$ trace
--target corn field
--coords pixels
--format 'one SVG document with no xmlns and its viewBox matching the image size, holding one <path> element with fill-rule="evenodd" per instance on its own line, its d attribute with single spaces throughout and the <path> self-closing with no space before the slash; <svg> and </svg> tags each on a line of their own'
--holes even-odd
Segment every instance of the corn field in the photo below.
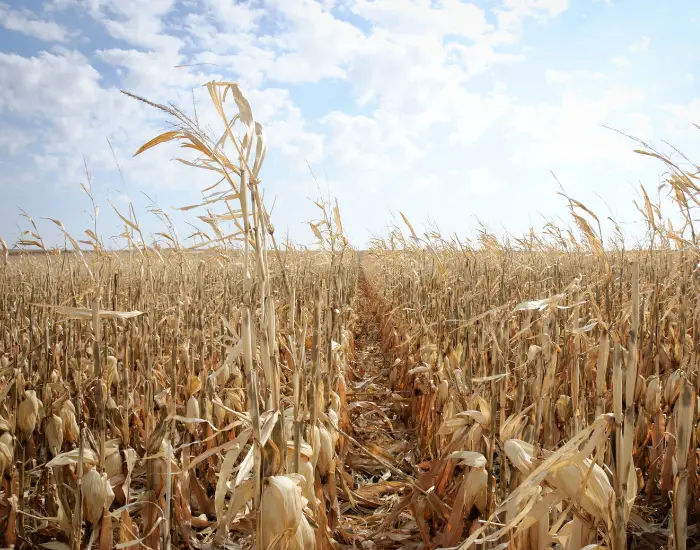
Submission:
<svg viewBox="0 0 700 550">
<path fill-rule="evenodd" d="M 640 215 L 648 227 L 648 245 L 626 249 L 623 242 L 605 243 L 597 214 L 567 195 L 574 230 L 549 225 L 520 239 L 500 238 L 483 230 L 472 244 L 431 231 L 419 235 L 407 217 L 365 251 L 354 250 L 344 235 L 339 204 L 319 200 L 320 218 L 310 224 L 319 249 L 307 251 L 277 239 L 260 180 L 266 150 L 263 130 L 237 84 L 212 82 L 206 85 L 222 131 L 211 136 L 181 110 L 127 94 L 167 117 L 173 128 L 145 143 L 135 154 L 174 141 L 196 156 L 182 162 L 213 174 L 200 204 L 181 208 L 202 213 L 194 247 L 182 246 L 165 211 L 162 247 L 147 243 L 134 211 L 117 212 L 124 225 L 122 250 L 106 249 L 95 226 L 76 239 L 58 219 L 50 221 L 71 246 L 70 251 L 47 247 L 33 219 L 12 254 L 4 242 L 0 278 L 0 534 L 5 547 L 40 547 L 52 549 L 121 548 L 394 549 L 684 549 L 700 546 L 700 397 L 700 252 L 693 225 L 699 203 L 698 173 L 681 168 L 643 143 L 637 152 L 657 158 L 668 170 L 667 186 L 683 226 L 674 228 L 642 188 Z"/>
</svg>

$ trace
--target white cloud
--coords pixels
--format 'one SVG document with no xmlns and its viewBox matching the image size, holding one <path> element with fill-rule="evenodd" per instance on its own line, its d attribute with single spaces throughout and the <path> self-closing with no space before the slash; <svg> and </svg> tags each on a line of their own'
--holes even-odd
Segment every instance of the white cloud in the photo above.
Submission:
<svg viewBox="0 0 700 550">
<path fill-rule="evenodd" d="M 393 33 L 416 35 L 434 35 L 443 36 L 447 35 L 469 39 L 477 39 L 489 31 L 493 30 L 493 26 L 487 23 L 484 10 L 474 4 L 453 0 L 444 0 L 433 3 L 424 1 L 389 0 L 382 2 L 377 2 L 365 0 L 359 0 L 352 6 L 352 11 L 366 19 L 374 25 Z"/>
<path fill-rule="evenodd" d="M 109 106 L 99 104 L 105 97 L 99 82 L 101 77 L 80 52 L 64 51 L 59 53 L 42 52 L 35 57 L 24 57 L 14 54 L 0 54 L 0 81 L 7 84 L 0 88 L 0 111 L 23 116 L 40 124 L 42 135 L 39 146 L 32 150 L 33 157 L 42 161 L 37 167 L 46 172 L 56 171 L 57 175 L 67 175 L 63 169 L 67 164 L 79 167 L 81 154 L 94 147 L 88 140 L 83 145 L 83 150 L 74 147 L 79 146 L 82 138 L 87 135 L 98 120 L 105 122 L 104 116 L 100 116 L 101 108 Z"/>
<path fill-rule="evenodd" d="M 275 196 L 286 205 L 277 214 L 285 222 L 299 225 L 307 195 L 316 193 L 306 163 L 310 163 L 320 182 L 340 197 L 348 231 L 360 236 L 379 227 L 389 207 L 417 209 L 419 218 L 432 209 L 454 227 L 476 210 L 487 221 L 504 217 L 514 224 L 523 224 L 523 212 L 540 207 L 547 184 L 549 168 L 563 173 L 582 190 L 592 174 L 625 179 L 637 161 L 625 139 L 601 126 L 607 124 L 645 139 L 652 134 L 653 99 L 646 99 L 638 83 L 622 86 L 620 78 L 632 78 L 633 71 L 618 71 L 651 45 L 648 38 L 623 37 L 621 55 L 578 66 L 573 55 L 565 70 L 544 70 L 530 37 L 542 25 L 552 26 L 569 5 L 567 0 L 504 0 L 493 4 L 458 0 L 325 0 L 319 1 L 153 0 L 55 0 L 44 14 L 84 8 L 111 38 L 79 43 L 80 50 L 55 48 L 47 52 L 0 54 L 0 117 L 6 114 L 39 128 L 36 132 L 13 124 L 0 138 L 0 149 L 17 159 L 25 154 L 36 181 L 67 186 L 83 179 L 82 155 L 97 174 L 115 172 L 114 160 L 105 140 L 109 135 L 129 187 L 109 190 L 116 201 L 155 189 L 179 197 L 183 188 L 195 189 L 209 176 L 171 162 L 178 153 L 174 146 L 160 147 L 131 160 L 134 149 L 166 127 L 163 114 L 119 94 L 121 87 L 162 103 L 173 101 L 191 114 L 195 103 L 200 123 L 207 128 L 219 127 L 201 84 L 212 79 L 238 80 L 250 99 L 256 119 L 264 124 L 271 152 L 263 176 L 270 201 Z M 675 121 L 671 133 L 700 117 L 700 104 L 697 100 L 665 106 Z M 322 94 L 323 105 L 313 105 Z"/>
<path fill-rule="evenodd" d="M 556 166 L 584 166 L 593 162 L 611 162 L 623 167 L 629 158 L 629 144 L 617 134 L 603 127 L 608 126 L 619 129 L 642 139 L 648 139 L 651 130 L 649 118 L 642 113 L 636 113 L 634 109 L 645 97 L 641 91 L 629 88 L 613 86 L 596 95 L 589 94 L 583 95 L 573 90 L 564 91 L 557 103 L 550 102 L 518 106 L 513 110 L 512 131 L 519 137 L 514 148 L 513 162 L 517 165 L 552 168 Z"/>
<path fill-rule="evenodd" d="M 352 115 L 335 111 L 325 116 L 323 122 L 329 131 L 328 152 L 343 168 L 372 172 L 382 177 L 387 176 L 396 165 L 391 159 L 400 158 L 405 166 L 410 166 L 424 154 L 403 130 L 388 124 L 384 125 L 375 118 L 362 115 Z"/>
<path fill-rule="evenodd" d="M 23 150 L 32 143 L 34 139 L 27 130 L 13 125 L 4 125 L 3 130 L 0 134 L 0 150 L 7 152 L 10 156 L 14 156 Z"/>
<path fill-rule="evenodd" d="M 235 33 L 237 34 L 253 32 L 257 30 L 259 19 L 264 15 L 264 11 L 260 8 L 253 8 L 251 4 L 234 0 L 203 0 L 204 8 L 224 27 L 235 24 Z"/>
<path fill-rule="evenodd" d="M 469 90 L 471 79 L 502 63 L 512 63 L 525 59 L 521 54 L 500 52 L 496 48 L 498 30 L 486 21 L 484 11 L 477 6 L 458 2 L 402 2 L 399 10 L 395 4 L 359 1 L 351 10 L 371 23 L 370 29 L 347 50 L 348 62 L 342 68 L 355 91 L 360 105 L 372 109 L 369 114 L 353 115 L 336 112 L 325 117 L 324 122 L 329 133 L 329 153 L 345 165 L 369 170 L 368 179 L 377 186 L 397 169 L 397 157 L 403 169 L 420 165 L 431 147 L 437 151 L 473 144 L 508 111 L 510 100 L 503 91 L 484 93 Z M 548 13 L 558 13 L 559 8 L 538 3 L 523 7 L 521 17 L 539 13 L 543 9 Z"/>
<path fill-rule="evenodd" d="M 61 49 L 30 56 L 0 53 L 0 81 L 9 83 L 0 89 L 0 121 L 7 113 L 36 125 L 36 130 L 27 129 L 18 136 L 8 130 L 0 139 L 2 150 L 16 158 L 0 176 L 0 186 L 17 189 L 30 184 L 35 191 L 41 186 L 47 195 L 79 192 L 78 184 L 85 181 L 85 160 L 102 199 L 103 209 L 107 236 L 117 232 L 114 216 L 106 201 L 112 196 L 122 210 L 126 194 L 144 202 L 141 191 L 151 196 L 164 195 L 159 204 L 165 208 L 198 202 L 199 190 L 213 183 L 209 172 L 184 167 L 172 157 L 189 156 L 174 145 L 161 146 L 135 158 L 131 155 L 143 143 L 167 128 L 166 115 L 119 93 L 120 86 L 165 104 L 172 100 L 192 114 L 192 98 L 196 101 L 198 118 L 203 128 L 216 132 L 221 126 L 201 83 L 223 76 L 200 67 L 172 68 L 178 55 L 167 49 L 148 53 L 136 48 L 124 49 L 113 48 L 96 52 L 98 59 L 115 67 L 119 76 L 119 87 L 108 84 L 86 56 L 76 51 Z M 299 108 L 295 106 L 286 88 L 248 89 L 255 116 L 265 125 L 270 151 L 267 159 L 291 179 L 307 173 L 306 160 L 316 164 L 323 155 L 323 136 L 310 130 Z M 64 220 L 69 230 L 79 230 L 83 215 L 72 211 L 76 221 Z M 62 216 L 47 199 L 40 215 Z M 274 198 L 277 188 L 274 181 L 265 185 Z M 35 131 L 42 137 L 34 142 L 28 139 Z M 282 189 L 289 196 L 294 188 Z M 123 174 L 125 183 L 121 183 L 118 172 Z"/>
<path fill-rule="evenodd" d="M 26 9 L 14 9 L 5 3 L 0 3 L 0 25 L 8 30 L 22 33 L 47 42 L 64 42 L 75 33 L 69 32 L 65 27 L 53 21 L 49 21 L 38 18 L 35 14 Z"/>
<path fill-rule="evenodd" d="M 517 13 L 522 13 L 530 15 L 534 13 L 541 12 L 549 16 L 556 16 L 564 12 L 569 6 L 569 0 L 505 0 L 504 4 L 507 9 Z"/>
<path fill-rule="evenodd" d="M 667 106 L 667 109 L 671 111 L 676 117 L 681 118 L 695 122 L 696 121 L 700 121 L 700 97 L 693 99 L 686 104 L 672 104 Z"/>
<path fill-rule="evenodd" d="M 498 15 L 499 29 L 498 37 L 499 43 L 511 43 L 516 41 L 522 31 L 523 21 L 530 16 L 542 20 L 546 20 L 558 16 L 569 8 L 569 0 L 503 0 L 503 7 L 496 10 Z"/>
<path fill-rule="evenodd" d="M 633 42 L 627 48 L 628 52 L 635 54 L 642 53 L 648 51 L 651 42 L 648 36 L 642 36 L 640 39 Z M 620 54 L 613 56 L 610 60 L 610 62 L 617 67 L 624 67 L 629 66 L 631 62 L 628 56 Z"/>
<path fill-rule="evenodd" d="M 623 55 L 617 55 L 613 57 L 610 60 L 612 64 L 618 67 L 624 67 L 629 65 L 630 63 L 629 58 Z"/>
<path fill-rule="evenodd" d="M 29 117 L 44 116 L 53 118 L 70 117 L 95 105 L 94 99 L 100 94 L 100 73 L 89 64 L 84 55 L 76 51 L 65 50 L 58 53 L 41 52 L 36 56 L 26 57 L 16 54 L 0 53 L 0 80 L 3 84 L 0 88 L 0 109 Z"/>
<path fill-rule="evenodd" d="M 493 45 L 487 41 L 482 41 L 467 46 L 457 43 L 449 43 L 446 47 L 446 51 L 448 55 L 448 59 L 458 65 L 462 66 L 468 76 L 476 76 L 497 65 L 502 64 L 509 64 L 525 60 L 525 56 L 521 54 L 507 53 L 496 51 Z"/>
<path fill-rule="evenodd" d="M 353 25 L 337 18 L 323 4 L 310 0 L 302 0 L 292 3 L 285 0 L 276 0 L 271 3 L 281 17 L 281 30 L 265 38 L 265 42 L 279 53 L 267 71 L 269 79 L 287 82 L 316 82 L 323 78 L 346 78 L 344 66 L 352 57 L 358 44 L 363 40 L 363 33 Z"/>
<path fill-rule="evenodd" d="M 209 79 L 208 75 L 214 73 L 201 71 L 199 66 L 189 67 L 180 67 L 182 59 L 178 54 L 171 51 L 152 51 L 146 52 L 136 49 L 114 49 L 98 50 L 94 53 L 101 60 L 115 67 L 120 77 L 120 86 L 141 95 L 147 95 L 150 99 L 161 102 L 173 102 L 191 105 L 191 89 L 198 88 Z"/>
<path fill-rule="evenodd" d="M 500 176 L 494 174 L 489 167 L 480 167 L 467 170 L 465 177 L 467 185 L 468 194 L 475 196 L 490 196 L 499 194 L 504 190 L 505 185 Z"/>
<path fill-rule="evenodd" d="M 697 97 L 685 103 L 672 103 L 664 106 L 664 110 L 671 115 L 666 121 L 666 127 L 665 131 L 669 135 L 675 136 L 678 141 L 683 140 L 684 143 L 674 143 L 675 146 L 682 147 L 687 143 L 695 144 L 700 136 L 700 130 L 696 125 L 700 125 L 700 97 Z M 686 149 L 685 153 L 692 153 Z"/>
<path fill-rule="evenodd" d="M 570 86 L 577 84 L 588 82 L 599 82 L 607 79 L 606 75 L 603 73 L 595 71 L 588 71 L 578 70 L 572 71 L 550 70 L 545 70 L 545 77 L 548 83 L 555 85 Z"/>
<path fill-rule="evenodd" d="M 292 165 L 300 172 L 305 172 L 308 163 L 317 163 L 322 159 L 324 148 L 324 140 L 323 136 L 309 129 L 308 124 L 301 111 L 292 101 L 288 90 L 279 88 L 252 89 L 247 96 L 254 107 L 254 117 L 264 125 L 268 146 L 286 157 Z"/>
<path fill-rule="evenodd" d="M 83 158 L 94 171 L 116 171 L 113 156 L 107 143 L 108 136 L 119 159 L 128 159 L 140 143 L 151 137 L 162 125 L 162 118 L 135 101 L 120 94 L 118 89 L 102 85 L 100 74 L 80 52 L 67 50 L 52 52 L 43 52 L 31 57 L 0 53 L 0 81 L 8 83 L 0 89 L 0 113 L 11 113 L 34 122 L 41 137 L 32 147 L 17 148 L 16 154 L 27 154 L 38 181 L 50 182 L 60 188 L 77 188 L 77 183 L 85 180 Z M 127 178 L 150 185 L 173 186 L 175 181 L 172 163 L 168 162 L 170 155 L 163 149 L 147 157 L 135 159 L 125 171 Z"/>
<path fill-rule="evenodd" d="M 639 53 L 648 51 L 651 43 L 650 37 L 646 36 L 642 36 L 640 39 L 630 44 L 629 48 L 628 48 L 630 52 L 635 53 Z"/>
<path fill-rule="evenodd" d="M 164 17 L 168 15 L 175 6 L 175 0 L 127 0 L 115 2 L 108 0 L 75 0 L 79 6 L 87 10 L 90 15 L 103 25 L 107 32 L 113 37 L 125 41 L 130 44 L 151 50 L 166 51 L 176 54 L 182 46 L 182 41 L 174 36 L 166 32 L 163 25 Z"/>
<path fill-rule="evenodd" d="M 446 104 L 451 105 L 453 109 L 452 113 L 454 117 L 451 125 L 451 130 L 448 135 L 449 145 L 465 147 L 473 144 L 485 133 L 500 120 L 507 115 L 512 108 L 513 99 L 503 93 L 495 92 L 488 94 L 469 94 L 459 92 L 452 98 L 446 97 L 445 100 L 455 100 Z"/>
</svg>

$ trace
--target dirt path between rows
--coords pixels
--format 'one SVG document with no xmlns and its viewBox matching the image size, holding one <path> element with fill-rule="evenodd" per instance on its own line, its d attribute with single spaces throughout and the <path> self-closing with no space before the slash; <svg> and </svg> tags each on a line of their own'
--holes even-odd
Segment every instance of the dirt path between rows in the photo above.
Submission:
<svg viewBox="0 0 700 550">
<path fill-rule="evenodd" d="M 343 454 L 344 471 L 339 491 L 341 519 L 336 538 L 340 548 L 366 548 L 371 549 L 418 548 L 423 547 L 417 525 L 408 506 L 410 487 L 405 478 L 386 464 L 413 476 L 418 458 L 419 447 L 415 430 L 404 422 L 403 412 L 409 405 L 410 396 L 403 392 L 392 391 L 390 380 L 391 364 L 382 351 L 379 321 L 368 283 L 361 273 L 356 304 L 357 320 L 355 326 L 355 359 L 350 366 L 347 378 L 347 411 L 350 422 L 350 434 L 364 449 L 351 441 L 345 443 Z"/>
</svg>

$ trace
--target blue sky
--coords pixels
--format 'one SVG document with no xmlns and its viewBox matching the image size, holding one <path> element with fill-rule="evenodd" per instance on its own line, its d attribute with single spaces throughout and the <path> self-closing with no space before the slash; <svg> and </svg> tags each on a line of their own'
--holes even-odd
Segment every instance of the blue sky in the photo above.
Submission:
<svg viewBox="0 0 700 550">
<path fill-rule="evenodd" d="M 700 18 L 697 2 L 522 0 L 467 2 L 459 0 L 280 0 L 252 2 L 217 0 L 71 0 L 0 2 L 0 235 L 11 245 L 28 225 L 19 217 L 20 207 L 36 218 L 58 217 L 74 235 L 89 227 L 90 203 L 81 189 L 87 164 L 95 198 L 100 205 L 99 230 L 107 245 L 120 246 L 112 237 L 122 230 L 109 202 L 124 211 L 131 200 L 147 234 L 163 230 L 148 208 L 152 201 L 164 209 L 195 203 L 210 179 L 171 160 L 180 154 L 175 146 L 165 146 L 133 159 L 136 148 L 168 126 L 161 114 L 118 93 L 121 87 L 159 102 L 172 102 L 213 122 L 202 84 L 213 79 L 237 80 L 250 99 L 255 117 L 265 126 L 270 148 L 262 174 L 267 202 L 274 205 L 273 220 L 279 231 L 304 244 L 314 240 L 306 222 L 318 215 L 312 200 L 321 192 L 338 197 L 346 233 L 360 247 L 404 212 L 418 226 L 433 220 L 445 234 L 473 235 L 479 220 L 496 232 L 520 234 L 550 218 L 568 220 L 552 171 L 571 194 L 604 216 L 613 215 L 632 236 L 639 231 L 633 200 L 641 183 L 653 191 L 663 175 L 660 164 L 633 153 L 634 144 L 603 126 L 611 126 L 663 147 L 666 140 L 696 160 L 700 134 L 691 124 L 700 122 L 700 52 L 695 44 Z M 183 238 L 197 216 L 174 213 Z M 39 225 L 48 242 L 62 242 L 49 221 Z"/>
</svg>

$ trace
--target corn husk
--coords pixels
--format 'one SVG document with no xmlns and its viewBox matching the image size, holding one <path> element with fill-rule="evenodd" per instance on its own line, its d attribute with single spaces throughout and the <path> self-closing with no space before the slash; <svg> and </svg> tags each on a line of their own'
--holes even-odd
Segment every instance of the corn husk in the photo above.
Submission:
<svg viewBox="0 0 700 550">
<path fill-rule="evenodd" d="M 331 439 L 331 447 L 334 452 L 336 446 L 339 438 L 339 434 L 336 428 L 339 424 L 339 417 L 335 410 L 330 407 L 327 413 L 328 420 L 327 425 L 328 429 Z"/>
<path fill-rule="evenodd" d="M 311 463 L 315 470 L 318 463 L 320 453 L 321 449 L 321 438 L 320 431 L 318 426 L 309 426 L 308 430 L 310 437 L 310 443 L 312 450 Z"/>
<path fill-rule="evenodd" d="M 538 356 L 541 352 L 542 350 L 541 346 L 535 345 L 536 344 L 531 344 L 528 349 L 527 354 L 527 359 L 530 363 L 534 361 Z"/>
<path fill-rule="evenodd" d="M 54 457 L 61 452 L 64 437 L 63 424 L 61 417 L 53 413 L 46 421 L 45 432 L 49 450 Z"/>
<path fill-rule="evenodd" d="M 2 416 L 0 416 L 0 432 L 7 432 L 12 431 L 12 428 L 7 420 Z"/>
<path fill-rule="evenodd" d="M 217 427 L 221 427 L 226 421 L 227 416 L 227 412 L 224 405 L 222 401 L 218 395 L 214 395 L 212 399 L 213 416 L 216 422 Z"/>
<path fill-rule="evenodd" d="M 224 362 L 217 370 L 215 374 L 216 374 L 216 382 L 219 387 L 224 387 L 230 378 L 231 370 L 228 362 Z"/>
<path fill-rule="evenodd" d="M 82 489 L 84 509 L 84 515 L 88 522 L 94 524 L 98 523 L 101 518 L 107 497 L 106 486 L 106 476 L 104 479 L 93 467 L 83 474 L 82 481 Z"/>
<path fill-rule="evenodd" d="M 241 396 L 240 390 L 228 389 L 224 395 L 224 403 L 226 407 L 234 411 L 238 411 L 239 412 L 244 410 L 242 395 Z M 231 421 L 233 417 L 232 413 L 227 413 L 227 421 Z"/>
<path fill-rule="evenodd" d="M 78 440 L 79 432 L 79 428 L 77 423 L 75 406 L 73 404 L 70 400 L 66 400 L 63 404 L 59 413 L 63 424 L 64 436 L 64 442 L 72 443 Z"/>
<path fill-rule="evenodd" d="M 574 519 L 564 524 L 557 534 L 557 539 L 564 550 L 576 550 L 581 549 L 586 546 L 593 535 L 591 527 L 585 523 L 580 517 L 574 517 Z"/>
<path fill-rule="evenodd" d="M 39 416 L 40 402 L 36 396 L 36 392 L 33 390 L 27 390 L 25 393 L 25 398 L 19 405 L 17 411 L 17 428 L 23 433 L 25 437 L 31 435 L 36 427 Z"/>
<path fill-rule="evenodd" d="M 299 473 L 268 477 L 265 481 L 261 502 L 261 516 L 262 548 L 266 550 L 274 548 L 286 548 L 290 550 L 302 550 L 315 547 L 308 536 L 309 532 L 304 523 L 308 524 L 303 512 L 305 501 L 302 495 L 301 486 L 304 482 L 302 477 Z M 302 533 L 298 534 L 301 529 Z"/>
<path fill-rule="evenodd" d="M 313 452 L 310 445 L 302 441 L 300 448 L 300 453 L 299 474 L 303 475 L 304 479 L 302 486 L 302 495 L 310 504 L 313 510 L 316 508 L 316 498 L 314 488 L 314 469 L 311 460 Z M 287 447 L 287 468 L 289 472 L 293 471 L 294 455 L 294 442 L 288 442 Z"/>
<path fill-rule="evenodd" d="M 191 395 L 188 400 L 186 410 L 186 414 L 187 418 L 192 419 L 200 419 L 200 408 L 198 399 L 193 395 Z M 196 423 L 192 422 L 187 424 L 187 428 L 190 434 L 194 434 L 196 429 Z"/>
<path fill-rule="evenodd" d="M 611 510 L 611 504 L 614 498 L 614 491 L 604 470 L 589 458 L 583 458 L 579 452 L 565 457 L 549 470 L 545 478 L 549 486 L 558 491 L 562 499 L 567 499 L 574 502 L 594 517 L 611 525 L 612 521 Z M 507 440 L 504 445 L 505 451 L 508 458 L 518 470 L 526 474 L 530 473 L 534 468 L 533 458 L 534 448 L 531 444 L 517 440 Z M 636 476 L 631 476 L 629 482 L 635 485 L 630 491 L 636 493 Z"/>
<path fill-rule="evenodd" d="M 119 440 L 115 440 L 106 441 L 105 450 L 105 471 L 109 479 L 111 479 L 123 473 L 122 466 L 123 463 L 122 456 L 119 446 Z"/>
<path fill-rule="evenodd" d="M 316 546 L 314 531 L 306 517 L 302 516 L 299 526 L 295 535 L 294 544 L 289 546 L 290 550 L 293 548 L 300 550 L 315 550 Z"/>
<path fill-rule="evenodd" d="M 470 428 L 467 434 L 467 448 L 473 451 L 479 451 L 481 447 L 483 432 L 483 428 L 481 424 L 475 422 Z"/>
<path fill-rule="evenodd" d="M 243 380 L 243 376 L 240 368 L 236 364 L 232 369 L 230 376 L 231 380 L 229 385 L 234 388 L 244 388 Z"/>
<path fill-rule="evenodd" d="M 7 472 L 12 462 L 14 444 L 12 436 L 10 433 L 6 432 L 0 436 L 0 475 L 1 475 Z"/>
<path fill-rule="evenodd" d="M 484 466 L 470 469 L 465 478 L 465 510 L 470 510 L 474 505 L 482 515 L 487 512 L 487 505 L 488 495 L 487 490 L 488 474 Z"/>
<path fill-rule="evenodd" d="M 189 376 L 186 389 L 187 393 L 190 397 L 196 395 L 200 390 L 202 385 L 201 381 L 199 377 L 194 375 Z"/>
<path fill-rule="evenodd" d="M 501 427 L 499 434 L 501 441 L 505 441 L 509 439 L 519 439 L 528 422 L 528 417 L 523 414 L 513 414 L 509 416 Z"/>
<path fill-rule="evenodd" d="M 672 408 L 680 393 L 682 374 L 681 370 L 679 369 L 671 373 L 671 374 L 666 381 L 664 388 L 664 402 L 670 407 Z"/>
<path fill-rule="evenodd" d="M 659 413 L 661 405 L 662 391 L 662 387 L 661 382 L 658 376 L 652 375 L 647 381 L 645 399 L 645 409 L 653 418 Z"/>
<path fill-rule="evenodd" d="M 165 438 L 161 443 L 157 457 L 153 459 L 153 469 L 155 482 L 153 487 L 157 495 L 161 495 L 164 491 L 166 486 L 167 468 L 167 458 L 170 444 Z M 172 458 L 170 468 L 172 473 L 176 473 L 180 471 L 174 455 L 173 453 L 170 458 Z M 127 451 L 127 462 L 128 460 L 128 449 Z"/>
<path fill-rule="evenodd" d="M 335 412 L 338 417 L 340 414 L 342 404 L 340 396 L 334 391 L 330 391 L 330 400 L 329 409 Z"/>
<path fill-rule="evenodd" d="M 330 431 L 325 426 L 321 425 L 318 430 L 319 436 L 319 448 L 318 461 L 316 467 L 322 477 L 326 476 L 332 467 L 332 463 L 334 458 L 334 449 L 333 440 Z"/>
<path fill-rule="evenodd" d="M 106 357 L 105 374 L 104 378 L 105 378 L 107 389 L 111 388 L 119 379 L 117 359 L 116 357 L 110 355 Z"/>
<path fill-rule="evenodd" d="M 572 413 L 572 406 L 571 397 L 567 395 L 560 395 L 556 402 L 555 409 L 555 413 L 557 420 L 561 425 L 565 425 L 571 419 Z"/>
<path fill-rule="evenodd" d="M 447 401 L 449 394 L 449 382 L 445 379 L 439 383 L 437 390 L 437 403 L 441 409 Z"/>
</svg>

